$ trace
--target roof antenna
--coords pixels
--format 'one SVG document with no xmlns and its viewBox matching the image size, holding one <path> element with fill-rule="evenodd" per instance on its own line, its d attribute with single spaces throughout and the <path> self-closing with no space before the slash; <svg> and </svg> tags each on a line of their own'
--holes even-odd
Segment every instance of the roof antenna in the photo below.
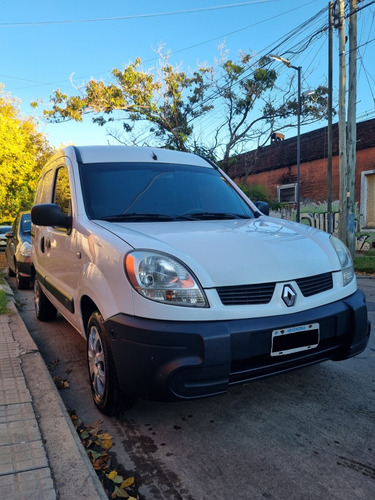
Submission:
<svg viewBox="0 0 375 500">
<path fill-rule="evenodd" d="M 158 159 L 157 155 L 153 152 L 152 151 L 152 156 L 153 160 L 157 160 Z"/>
</svg>

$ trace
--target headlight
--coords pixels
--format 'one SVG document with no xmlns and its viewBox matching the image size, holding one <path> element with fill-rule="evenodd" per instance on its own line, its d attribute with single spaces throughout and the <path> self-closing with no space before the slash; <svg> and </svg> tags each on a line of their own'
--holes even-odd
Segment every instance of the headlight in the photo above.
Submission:
<svg viewBox="0 0 375 500">
<path fill-rule="evenodd" d="M 343 285 L 345 286 L 353 280 L 354 276 L 354 270 L 353 261 L 350 253 L 347 247 L 337 238 L 331 235 L 330 239 L 331 243 L 335 250 L 340 262 L 343 278 Z"/>
<path fill-rule="evenodd" d="M 207 303 L 205 295 L 192 272 L 187 269 L 181 262 L 167 255 L 159 253 L 146 251 L 135 251 L 128 254 L 125 258 L 125 269 L 128 277 L 132 285 L 140 294 L 149 299 L 167 304 L 182 306 L 197 307 L 206 307 Z"/>
<path fill-rule="evenodd" d="M 31 254 L 31 247 L 30 243 L 26 242 L 24 242 L 20 248 L 20 253 L 22 257 L 29 257 Z"/>
</svg>

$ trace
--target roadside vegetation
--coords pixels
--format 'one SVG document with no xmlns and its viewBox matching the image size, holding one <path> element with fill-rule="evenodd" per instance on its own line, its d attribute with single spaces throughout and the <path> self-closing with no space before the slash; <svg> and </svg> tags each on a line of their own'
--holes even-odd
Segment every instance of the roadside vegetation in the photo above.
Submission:
<svg viewBox="0 0 375 500">
<path fill-rule="evenodd" d="M 375 274 L 375 249 L 371 249 L 370 251 L 363 253 L 357 253 L 354 258 L 354 265 L 356 273 L 370 275 Z"/>
<path fill-rule="evenodd" d="M 7 305 L 8 301 L 5 290 L 1 289 L 0 290 L 0 314 L 3 314 L 7 312 Z"/>
<path fill-rule="evenodd" d="M 4 289 L 0 287 L 0 314 L 4 314 L 4 313 L 8 312 L 7 304 L 8 302 L 8 298 Z M 4 275 L 2 271 L 1 266 L 0 269 L 0 285 L 5 284 L 5 280 Z M 2 261 L 0 259 L 0 266 Z"/>
<path fill-rule="evenodd" d="M 0 176 L 1 180 L 0 187 L 0 224 L 11 224 L 19 211 L 29 209 L 33 200 L 37 181 L 41 168 L 54 151 L 43 134 L 38 131 L 38 124 L 32 117 L 22 116 L 19 110 L 19 100 L 3 93 L 3 87 L 0 83 Z"/>
</svg>

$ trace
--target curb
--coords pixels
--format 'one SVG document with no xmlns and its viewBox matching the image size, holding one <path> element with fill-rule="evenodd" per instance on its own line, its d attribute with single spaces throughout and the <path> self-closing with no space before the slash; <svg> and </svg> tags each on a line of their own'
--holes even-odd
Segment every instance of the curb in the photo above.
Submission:
<svg viewBox="0 0 375 500">
<path fill-rule="evenodd" d="M 57 498 L 64 499 L 80 498 L 94 500 L 109 500 L 90 461 L 43 359 L 41 354 L 26 327 L 16 308 L 14 294 L 8 284 L 0 284 L 0 289 L 4 289 L 8 299 L 8 315 L 11 328 L 15 340 L 19 345 L 19 356 L 26 385 L 31 395 L 32 405 L 43 441 L 48 462 L 54 482 Z"/>
</svg>

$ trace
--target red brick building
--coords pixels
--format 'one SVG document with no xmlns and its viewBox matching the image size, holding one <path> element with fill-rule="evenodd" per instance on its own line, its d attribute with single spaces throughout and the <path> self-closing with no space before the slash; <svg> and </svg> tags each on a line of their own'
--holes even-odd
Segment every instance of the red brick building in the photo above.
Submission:
<svg viewBox="0 0 375 500">
<path fill-rule="evenodd" d="M 273 197 L 285 202 L 293 209 L 296 198 L 297 165 L 296 165 L 297 141 L 296 137 L 285 140 L 280 139 L 272 141 L 270 145 L 239 155 L 229 171 L 229 175 L 238 182 L 254 185 L 261 185 L 266 187 Z M 303 212 L 307 212 L 304 222 L 309 223 L 306 218 L 311 217 L 311 207 L 323 206 L 327 201 L 328 194 L 327 179 L 327 126 L 320 129 L 301 135 L 300 197 L 301 201 L 301 221 L 303 221 Z M 357 231 L 364 234 L 375 231 L 375 119 L 357 123 L 356 201 L 357 205 Z M 334 124 L 332 132 L 333 146 L 332 171 L 332 199 L 337 211 L 338 207 L 340 179 L 339 170 L 339 148 L 338 125 Z M 317 211 L 321 215 L 324 211 L 324 207 Z"/>
</svg>

